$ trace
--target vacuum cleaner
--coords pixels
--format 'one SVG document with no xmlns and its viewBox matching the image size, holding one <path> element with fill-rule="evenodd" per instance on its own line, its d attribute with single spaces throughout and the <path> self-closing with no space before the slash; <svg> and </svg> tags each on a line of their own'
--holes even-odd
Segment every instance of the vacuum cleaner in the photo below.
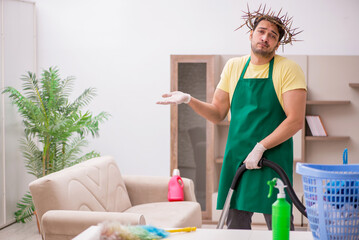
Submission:
<svg viewBox="0 0 359 240">
<path fill-rule="evenodd" d="M 270 161 L 265 158 L 263 158 L 259 161 L 258 166 L 261 167 L 269 167 L 275 171 L 286 185 L 287 185 L 287 191 L 293 203 L 300 212 L 306 217 L 307 217 L 306 209 L 299 199 L 298 198 L 294 191 L 292 187 L 289 179 L 285 172 L 279 165 L 274 162 Z M 243 174 L 247 169 L 244 163 L 238 169 L 232 182 L 231 186 L 227 195 L 225 203 L 218 223 L 217 228 L 218 229 L 222 229 L 228 216 L 228 214 L 230 206 L 231 199 L 234 191 L 237 187 L 239 183 L 240 179 Z"/>
</svg>

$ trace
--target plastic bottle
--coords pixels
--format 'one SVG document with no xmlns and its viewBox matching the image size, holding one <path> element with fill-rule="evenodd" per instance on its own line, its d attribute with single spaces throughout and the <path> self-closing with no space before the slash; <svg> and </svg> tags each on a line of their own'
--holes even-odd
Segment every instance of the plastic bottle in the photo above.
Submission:
<svg viewBox="0 0 359 240">
<path fill-rule="evenodd" d="M 184 199 L 183 186 L 183 182 L 181 176 L 180 178 L 180 174 L 179 169 L 174 169 L 173 172 L 172 176 L 168 184 L 168 201 L 183 201 Z"/>
<path fill-rule="evenodd" d="M 270 187 L 268 198 L 272 195 L 272 191 L 273 187 L 278 188 L 279 192 L 277 195 L 277 200 L 273 203 L 272 208 L 272 240 L 289 240 L 290 230 L 290 212 L 291 208 L 290 204 L 286 201 L 284 189 L 286 187 L 280 179 L 275 178 L 271 181 L 268 181 L 268 184 Z"/>
</svg>

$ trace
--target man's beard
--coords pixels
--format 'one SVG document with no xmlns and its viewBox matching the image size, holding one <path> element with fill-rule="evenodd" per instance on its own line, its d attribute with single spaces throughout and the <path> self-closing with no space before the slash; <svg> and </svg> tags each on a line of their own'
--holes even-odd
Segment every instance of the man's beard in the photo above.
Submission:
<svg viewBox="0 0 359 240">
<path fill-rule="evenodd" d="M 266 51 L 262 49 L 259 49 L 255 47 L 257 43 L 252 43 L 251 46 L 252 52 L 255 54 L 260 56 L 264 58 L 269 58 L 274 55 L 275 51 L 275 48 L 274 48 L 271 50 Z"/>
</svg>

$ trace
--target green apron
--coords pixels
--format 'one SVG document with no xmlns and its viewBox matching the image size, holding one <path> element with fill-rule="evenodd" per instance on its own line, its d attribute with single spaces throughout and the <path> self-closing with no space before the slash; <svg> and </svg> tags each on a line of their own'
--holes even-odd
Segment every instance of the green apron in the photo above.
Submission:
<svg viewBox="0 0 359 240">
<path fill-rule="evenodd" d="M 249 58 L 242 72 L 233 95 L 230 108 L 231 112 L 231 120 L 229 128 L 228 136 L 220 178 L 217 205 L 217 209 L 222 209 L 228 193 L 232 181 L 238 168 L 246 158 L 256 144 L 269 135 L 285 120 L 286 116 L 279 101 L 274 88 L 272 77 L 274 56 L 269 64 L 269 71 L 268 78 L 252 78 L 244 79 L 245 73 L 250 62 Z M 267 198 L 269 189 L 267 181 L 280 176 L 267 166 L 259 169 L 245 171 L 240 180 L 238 187 L 234 192 L 232 196 L 230 208 L 252 212 L 271 214 L 271 206 L 277 198 L 277 194 L 272 194 L 271 198 Z M 269 160 L 277 163 L 284 169 L 292 183 L 293 165 L 293 142 L 291 138 L 281 144 L 264 152 L 263 156 Z M 292 203 L 287 193 L 287 202 Z"/>
</svg>

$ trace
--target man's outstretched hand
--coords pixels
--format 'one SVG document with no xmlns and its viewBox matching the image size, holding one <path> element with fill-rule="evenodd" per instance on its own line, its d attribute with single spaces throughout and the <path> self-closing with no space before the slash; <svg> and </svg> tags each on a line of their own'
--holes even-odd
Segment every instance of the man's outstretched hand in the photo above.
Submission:
<svg viewBox="0 0 359 240">
<path fill-rule="evenodd" d="M 167 105 L 170 104 L 176 104 L 189 103 L 191 99 L 191 96 L 188 94 L 184 93 L 180 91 L 176 91 L 168 93 L 162 95 L 163 99 L 162 100 L 157 102 L 157 104 Z"/>
</svg>

